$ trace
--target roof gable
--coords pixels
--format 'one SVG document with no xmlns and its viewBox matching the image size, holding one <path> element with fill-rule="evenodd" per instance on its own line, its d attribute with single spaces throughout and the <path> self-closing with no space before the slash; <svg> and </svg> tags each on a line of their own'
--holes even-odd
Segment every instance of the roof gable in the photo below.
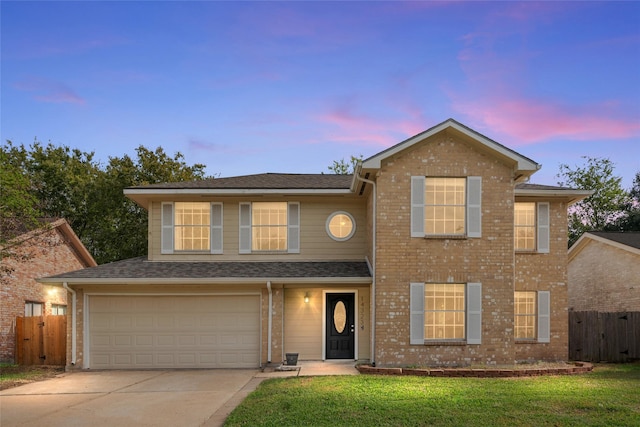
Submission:
<svg viewBox="0 0 640 427">
<path fill-rule="evenodd" d="M 592 241 L 597 241 L 604 244 L 636 254 L 640 256 L 640 232 L 613 232 L 592 231 L 583 234 L 574 245 L 572 245 L 568 252 L 570 261 Z"/>
<path fill-rule="evenodd" d="M 451 118 L 425 131 L 411 137 L 363 161 L 362 165 L 362 169 L 377 169 L 381 167 L 382 161 L 403 151 L 408 149 L 430 137 L 442 132 L 451 132 L 462 137 L 466 140 L 497 157 L 502 159 L 507 162 L 513 164 L 517 174 L 522 176 L 527 177 L 540 169 L 540 165 L 534 161 L 502 145 Z"/>
</svg>

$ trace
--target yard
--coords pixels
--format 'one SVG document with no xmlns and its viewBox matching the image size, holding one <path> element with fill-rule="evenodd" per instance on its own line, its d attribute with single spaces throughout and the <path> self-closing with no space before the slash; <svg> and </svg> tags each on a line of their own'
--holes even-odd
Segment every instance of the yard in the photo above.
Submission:
<svg viewBox="0 0 640 427">
<path fill-rule="evenodd" d="M 320 426 L 421 426 L 623 426 L 637 426 L 640 422 L 640 363 L 621 365 L 597 365 L 592 373 L 580 375 L 501 379 L 446 378 L 368 375 L 325 377 L 300 377 L 266 380 L 227 418 L 226 426 L 260 425 L 281 426 L 307 425 Z"/>
<path fill-rule="evenodd" d="M 64 367 L 52 366 L 23 366 L 12 364 L 4 364 L 0 364 L 0 390 L 3 390 L 37 381 L 40 381 L 51 378 L 64 372 Z"/>
</svg>

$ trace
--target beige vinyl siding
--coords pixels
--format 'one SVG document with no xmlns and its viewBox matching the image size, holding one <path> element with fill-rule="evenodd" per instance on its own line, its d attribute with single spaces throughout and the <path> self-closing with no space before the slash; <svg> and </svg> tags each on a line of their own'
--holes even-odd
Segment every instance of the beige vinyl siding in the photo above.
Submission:
<svg viewBox="0 0 640 427">
<path fill-rule="evenodd" d="M 200 261 L 219 260 L 237 260 L 244 261 L 267 260 L 363 260 L 367 253 L 367 231 L 366 202 L 363 198 L 351 197 L 293 197 L 286 201 L 300 202 L 300 253 L 239 254 L 239 202 L 251 202 L 253 199 L 237 198 L 212 199 L 208 201 L 222 202 L 224 212 L 223 235 L 224 248 L 222 254 L 216 254 L 191 252 L 161 255 L 161 201 L 151 203 L 150 214 L 149 259 L 154 260 L 196 260 Z M 356 222 L 356 231 L 353 237 L 347 241 L 339 242 L 329 237 L 326 231 L 326 220 L 335 211 L 345 211 L 351 214 Z M 282 199 L 274 199 L 266 197 L 261 197 L 254 200 L 267 201 L 282 201 Z"/>
<path fill-rule="evenodd" d="M 286 289 L 284 295 L 284 331 L 285 341 L 284 346 L 285 352 L 292 352 L 299 353 L 299 360 L 318 360 L 322 359 L 322 326 L 324 319 L 323 317 L 322 304 L 323 293 L 321 289 L 295 288 L 297 289 Z M 310 299 L 309 303 L 304 303 L 304 295 L 308 291 Z"/>
</svg>

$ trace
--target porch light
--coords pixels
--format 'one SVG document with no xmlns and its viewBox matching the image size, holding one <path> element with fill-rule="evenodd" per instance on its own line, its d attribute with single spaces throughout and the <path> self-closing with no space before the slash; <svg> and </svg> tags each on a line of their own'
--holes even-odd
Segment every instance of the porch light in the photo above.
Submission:
<svg viewBox="0 0 640 427">
<path fill-rule="evenodd" d="M 309 293 L 310 292 L 305 292 L 304 298 L 304 302 L 308 304 L 310 300 Z"/>
</svg>

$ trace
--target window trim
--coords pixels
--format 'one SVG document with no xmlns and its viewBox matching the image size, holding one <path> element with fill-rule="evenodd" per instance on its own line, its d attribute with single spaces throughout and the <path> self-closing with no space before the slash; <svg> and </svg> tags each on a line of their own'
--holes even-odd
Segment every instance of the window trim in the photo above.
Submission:
<svg viewBox="0 0 640 427">
<path fill-rule="evenodd" d="M 514 216 L 514 251 L 521 254 L 535 254 L 550 253 L 550 202 L 514 202 L 514 213 L 515 211 L 515 204 L 522 203 L 535 203 L 534 212 L 535 217 L 534 220 L 534 249 L 520 249 L 516 247 L 516 243 L 515 232 L 516 234 L 515 213 Z"/>
<path fill-rule="evenodd" d="M 469 282 L 465 284 L 465 338 L 453 340 L 437 340 L 425 339 L 424 334 L 424 330 L 425 312 L 424 308 L 425 296 L 425 282 L 410 282 L 410 319 L 409 332 L 411 345 L 432 345 L 436 344 L 449 345 L 469 345 L 482 344 L 482 284 L 478 282 Z"/>
<path fill-rule="evenodd" d="M 514 309 L 514 341 L 517 343 L 550 343 L 551 333 L 550 325 L 551 321 L 551 310 L 550 291 L 540 290 L 536 291 L 514 291 L 514 304 L 515 302 L 515 292 L 536 292 L 536 301 L 535 318 L 536 324 L 534 328 L 536 334 L 535 338 L 525 338 L 515 339 L 515 306 Z"/>
<path fill-rule="evenodd" d="M 223 254 L 224 250 L 224 210 L 222 202 L 200 202 L 209 204 L 209 248 L 202 250 L 175 250 L 175 203 L 181 202 L 161 202 L 161 220 L 161 237 L 160 250 L 161 254 L 182 254 L 186 253 L 199 254 Z M 219 217 L 216 215 L 219 207 Z"/>
<path fill-rule="evenodd" d="M 300 202 L 281 202 L 287 204 L 287 211 L 286 215 L 287 221 L 287 250 L 253 250 L 252 225 L 253 215 L 253 203 L 261 203 L 259 202 L 239 202 L 239 254 L 273 254 L 300 253 Z"/>
<path fill-rule="evenodd" d="M 411 237 L 434 239 L 455 239 L 478 238 L 482 237 L 482 176 L 469 176 L 465 177 L 453 176 L 449 177 L 435 176 L 412 176 L 410 181 L 411 211 L 410 217 Z M 426 178 L 466 178 L 465 191 L 465 229 L 464 233 L 458 234 L 426 234 L 425 229 L 425 205 L 426 201 L 425 192 L 425 188 Z"/>
<path fill-rule="evenodd" d="M 325 229 L 329 237 L 334 240 L 339 242 L 343 242 L 348 240 L 352 238 L 356 231 L 356 223 L 355 219 L 349 212 L 343 211 L 335 211 L 329 215 L 326 221 L 325 225 Z M 343 215 L 347 216 L 350 220 L 352 225 L 352 228 L 348 235 L 342 238 L 334 235 L 330 229 L 330 224 L 333 218 L 337 217 L 339 215 Z"/>
</svg>

